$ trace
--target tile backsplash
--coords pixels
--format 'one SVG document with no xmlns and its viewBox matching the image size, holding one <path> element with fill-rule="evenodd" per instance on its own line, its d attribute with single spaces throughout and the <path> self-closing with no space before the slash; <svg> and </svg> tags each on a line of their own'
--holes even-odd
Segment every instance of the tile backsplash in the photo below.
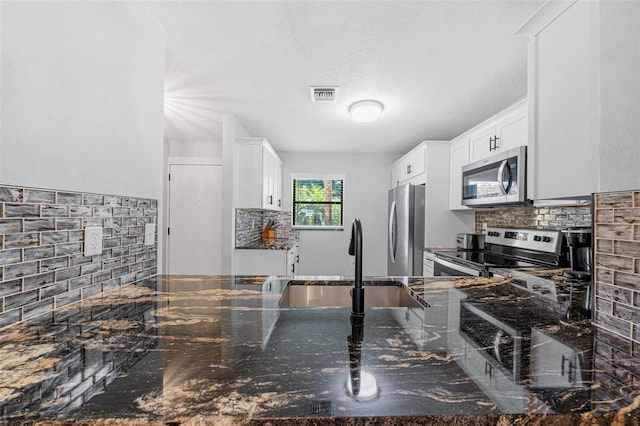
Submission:
<svg viewBox="0 0 640 426">
<path fill-rule="evenodd" d="M 518 206 L 512 207 L 499 208 L 488 210 L 478 210 L 475 214 L 475 232 L 479 233 L 483 231 L 483 226 L 492 227 L 540 228 L 563 228 L 577 226 L 591 226 L 592 222 L 591 206 L 550 207 Z"/>
<path fill-rule="evenodd" d="M 7 186 L 0 186 L 0 327 L 31 320 L 42 315 L 51 315 L 53 310 L 77 301 L 126 284 L 148 284 L 157 281 L 157 245 L 144 246 L 144 229 L 146 223 L 157 223 L 157 200 L 122 196 Z M 84 256 L 84 228 L 90 226 L 103 226 L 103 250 L 101 255 Z"/>
<path fill-rule="evenodd" d="M 640 378 L 636 376 L 637 372 L 636 366 L 640 364 L 640 190 L 632 191 L 596 194 L 594 203 L 595 311 L 594 322 L 597 329 L 595 345 L 595 369 L 598 381 L 606 384 L 596 393 L 603 393 L 601 400 L 624 406 L 634 403 L 631 394 L 640 387 Z M 603 366 L 613 365 L 613 368 L 599 369 Z"/>
<path fill-rule="evenodd" d="M 281 211 L 274 211 L 259 209 L 236 209 L 235 234 L 236 247 L 245 247 L 261 240 L 262 232 L 269 221 L 274 220 L 275 224 L 272 229 L 274 229 L 276 234 L 276 238 L 283 238 L 287 239 L 297 237 L 299 233 L 292 228 L 291 216 L 291 212 Z"/>
</svg>

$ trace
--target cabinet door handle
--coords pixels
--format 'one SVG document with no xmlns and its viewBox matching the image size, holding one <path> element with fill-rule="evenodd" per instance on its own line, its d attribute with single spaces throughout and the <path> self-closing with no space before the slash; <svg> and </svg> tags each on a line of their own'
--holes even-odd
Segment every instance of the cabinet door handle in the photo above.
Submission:
<svg viewBox="0 0 640 426">
<path fill-rule="evenodd" d="M 296 257 L 296 263 L 299 263 L 299 258 L 300 258 L 298 254 Z"/>
<path fill-rule="evenodd" d="M 492 365 L 485 361 L 485 375 L 488 375 L 491 380 L 492 377 Z"/>
<path fill-rule="evenodd" d="M 273 205 L 273 195 L 269 195 L 268 199 L 268 203 L 269 205 Z"/>
<path fill-rule="evenodd" d="M 411 165 L 409 165 L 411 164 L 407 165 L 406 170 L 407 168 L 407 174 L 410 174 L 411 172 Z"/>
<path fill-rule="evenodd" d="M 575 366 L 570 357 L 566 357 L 565 355 L 562 355 L 561 364 L 561 376 L 565 376 L 565 373 L 567 373 L 567 378 L 569 382 L 574 382 L 575 380 Z M 567 363 L 568 361 L 568 369 L 565 369 L 565 363 Z"/>
<path fill-rule="evenodd" d="M 295 274 L 295 263 L 292 263 L 292 274 Z"/>
<path fill-rule="evenodd" d="M 496 148 L 495 141 L 496 141 L 495 137 L 490 137 L 489 144 L 489 150 L 490 152 L 495 150 Z"/>
<path fill-rule="evenodd" d="M 281 199 L 278 199 L 278 207 L 281 207 Z"/>
</svg>

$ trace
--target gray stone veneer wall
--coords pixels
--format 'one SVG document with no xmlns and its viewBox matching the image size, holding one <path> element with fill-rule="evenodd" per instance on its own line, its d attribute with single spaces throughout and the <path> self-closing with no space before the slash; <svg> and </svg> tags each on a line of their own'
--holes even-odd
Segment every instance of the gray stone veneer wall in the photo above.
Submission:
<svg viewBox="0 0 640 426">
<path fill-rule="evenodd" d="M 51 315 L 55 309 L 125 284 L 148 284 L 157 281 L 157 244 L 144 247 L 144 224 L 157 222 L 157 200 L 110 195 L 27 188 L 12 186 L 0 186 L 0 328 L 19 322 L 28 322 L 42 315 Z M 84 257 L 84 228 L 88 226 L 103 226 L 103 252 L 99 255 Z"/>
<path fill-rule="evenodd" d="M 479 233 L 483 231 L 483 223 L 490 227 L 507 227 L 530 228 L 563 228 L 573 226 L 591 226 L 592 222 L 590 206 L 571 207 L 548 207 L 520 206 L 475 211 L 475 231 Z"/>
<path fill-rule="evenodd" d="M 596 400 L 615 408 L 623 407 L 633 403 L 633 394 L 637 395 L 640 385 L 640 377 L 636 376 L 637 367 L 640 363 L 640 191 L 629 191 L 598 194 L 595 197 L 594 221 L 595 251 L 595 314 L 594 318 L 596 329 L 594 366 L 598 382 L 603 383 L 602 387 L 596 390 Z"/>
<path fill-rule="evenodd" d="M 273 228 L 276 233 L 276 238 L 281 238 L 288 239 L 298 237 L 299 233 L 292 228 L 291 212 L 283 211 L 274 211 L 259 209 L 236 209 L 235 235 L 236 247 L 244 247 L 256 242 L 260 241 L 262 232 L 269 221 L 272 220 L 276 223 Z"/>
<path fill-rule="evenodd" d="M 602 388 L 595 391 L 599 400 L 621 407 L 634 403 L 632 395 L 640 389 L 640 379 L 637 375 L 636 365 L 640 365 L 640 190 L 634 191 L 596 194 L 594 207 L 595 267 L 595 317 L 596 333 L 594 362 L 597 381 L 603 383 Z"/>
</svg>

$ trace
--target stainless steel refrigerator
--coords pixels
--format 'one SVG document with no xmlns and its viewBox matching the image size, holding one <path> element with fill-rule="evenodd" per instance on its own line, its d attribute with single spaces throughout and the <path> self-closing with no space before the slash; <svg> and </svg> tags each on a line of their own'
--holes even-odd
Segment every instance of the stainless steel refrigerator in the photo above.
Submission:
<svg viewBox="0 0 640 426">
<path fill-rule="evenodd" d="M 388 199 L 388 276 L 422 276 L 425 223 L 425 185 L 418 185 L 405 184 L 389 190 Z"/>
</svg>

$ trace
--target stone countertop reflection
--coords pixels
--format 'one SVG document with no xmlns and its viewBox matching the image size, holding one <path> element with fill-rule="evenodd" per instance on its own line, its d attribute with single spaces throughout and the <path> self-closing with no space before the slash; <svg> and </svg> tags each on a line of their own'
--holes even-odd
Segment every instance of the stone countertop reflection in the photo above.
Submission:
<svg viewBox="0 0 640 426">
<path fill-rule="evenodd" d="M 56 311 L 52 320 L 6 328 L 0 334 L 0 412 L 4 420 L 64 422 L 117 422 L 146 423 L 189 422 L 239 424 L 394 424 L 412 422 L 422 424 L 462 423 L 489 424 L 519 421 L 531 417 L 552 425 L 589 419 L 594 424 L 637 424 L 637 405 L 594 399 L 594 389 L 601 387 L 592 374 L 593 332 L 589 319 L 571 314 L 567 301 L 554 302 L 513 283 L 513 278 L 443 278 L 373 277 L 365 279 L 365 287 L 391 285 L 406 290 L 419 304 L 413 307 L 367 308 L 361 326 L 351 320 L 350 307 L 284 308 L 277 303 L 291 278 L 221 276 L 213 277 L 165 277 L 157 288 L 126 286 Z M 351 285 L 350 280 L 296 277 L 295 285 Z M 490 328 L 498 324 L 512 334 L 512 340 Z M 597 368 L 616 372 L 615 367 L 600 363 Z M 480 336 L 490 336 L 491 343 L 482 346 Z M 631 398 L 640 398 L 629 382 Z"/>
</svg>

